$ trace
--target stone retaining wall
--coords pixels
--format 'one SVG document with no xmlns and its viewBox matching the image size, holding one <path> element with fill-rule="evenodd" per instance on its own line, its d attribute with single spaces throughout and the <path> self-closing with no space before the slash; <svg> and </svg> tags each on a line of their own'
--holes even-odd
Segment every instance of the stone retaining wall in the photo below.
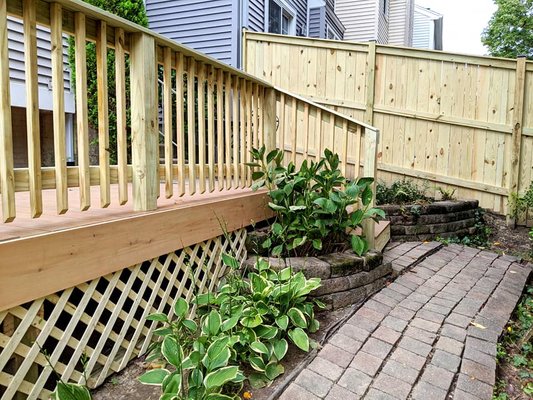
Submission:
<svg viewBox="0 0 533 400">
<path fill-rule="evenodd" d="M 425 205 L 383 205 L 378 207 L 386 212 L 386 219 L 391 221 L 391 236 L 394 241 L 432 240 L 437 237 L 447 238 L 450 237 L 462 237 L 475 233 L 475 227 L 480 209 L 477 199 L 467 201 L 437 201 L 433 203 Z"/>
<path fill-rule="evenodd" d="M 317 257 L 298 257 L 288 258 L 284 260 L 279 258 L 268 258 L 272 268 L 280 270 L 290 265 L 295 272 L 302 271 L 307 278 L 317 277 L 322 279 L 322 286 L 311 294 L 326 304 L 328 310 L 336 309 L 360 302 L 368 297 L 377 290 L 382 288 L 391 277 L 393 272 L 391 263 L 383 264 L 383 255 L 378 252 L 369 252 L 362 258 L 350 251 L 343 253 L 334 253 L 329 255 Z M 257 256 L 252 256 L 244 263 L 250 266 L 254 264 Z"/>
</svg>

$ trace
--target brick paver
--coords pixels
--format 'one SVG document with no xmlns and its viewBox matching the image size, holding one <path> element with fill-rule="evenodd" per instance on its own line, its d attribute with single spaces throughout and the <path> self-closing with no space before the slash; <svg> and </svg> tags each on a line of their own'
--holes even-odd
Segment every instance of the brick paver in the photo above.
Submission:
<svg viewBox="0 0 533 400">
<path fill-rule="evenodd" d="M 532 268 L 521 264 L 515 258 L 457 245 L 442 247 L 438 242 L 390 244 L 384 255 L 384 261 L 393 263 L 394 270 L 402 274 L 395 281 L 372 297 L 333 335 L 311 363 L 298 375 L 281 396 L 280 400 L 307 399 L 444 399 L 491 399 L 495 378 L 497 341 L 518 301 Z"/>
</svg>

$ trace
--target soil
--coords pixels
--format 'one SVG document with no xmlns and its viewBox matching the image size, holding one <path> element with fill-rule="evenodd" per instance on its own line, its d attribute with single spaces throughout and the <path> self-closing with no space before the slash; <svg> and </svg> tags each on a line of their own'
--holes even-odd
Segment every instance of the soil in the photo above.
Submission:
<svg viewBox="0 0 533 400">
<path fill-rule="evenodd" d="M 533 247 L 528 235 L 530 228 L 524 227 L 511 228 L 507 227 L 505 217 L 487 212 L 485 215 L 485 220 L 487 224 L 492 230 L 490 237 L 490 250 L 497 252 L 516 256 L 521 258 L 525 261 L 533 262 Z M 519 353 L 513 343 L 505 347 L 508 357 L 499 361 L 496 373 L 497 390 L 495 394 L 506 393 L 509 400 L 525 400 L 532 398 L 523 392 L 522 387 L 527 383 L 527 379 L 521 379 L 519 375 L 520 370 L 515 367 L 509 360 Z M 504 399 L 503 395 L 497 399 Z M 531 279 L 529 284 L 533 283 Z"/>
<path fill-rule="evenodd" d="M 159 386 L 150 386 L 141 384 L 137 378 L 147 371 L 143 356 L 130 362 L 126 368 L 120 372 L 109 377 L 103 385 L 92 391 L 93 400 L 158 400 L 161 394 Z M 277 398 L 276 393 L 287 385 L 313 358 L 316 350 L 305 353 L 291 345 L 283 362 L 286 372 L 268 387 L 256 390 L 245 387 L 243 391 L 251 391 L 254 400 L 265 400 L 271 398 Z M 345 319 L 349 318 L 361 304 L 333 311 L 319 312 L 316 316 L 320 323 L 319 331 L 309 336 L 317 342 L 320 347 Z"/>
</svg>

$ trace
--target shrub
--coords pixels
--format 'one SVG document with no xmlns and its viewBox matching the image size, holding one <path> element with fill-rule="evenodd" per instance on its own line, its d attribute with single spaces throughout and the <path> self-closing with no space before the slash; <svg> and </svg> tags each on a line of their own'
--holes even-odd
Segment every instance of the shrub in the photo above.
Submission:
<svg viewBox="0 0 533 400">
<path fill-rule="evenodd" d="M 378 183 L 376 193 L 376 204 L 380 205 L 387 204 L 400 204 L 424 202 L 430 201 L 430 198 L 426 196 L 427 186 L 419 187 L 417 184 L 410 180 L 403 179 L 395 182 L 392 185 L 388 186 L 384 183 Z"/>
<path fill-rule="evenodd" d="M 385 216 L 381 210 L 371 207 L 373 196 L 372 188 L 373 178 L 361 178 L 354 182 L 347 180 L 339 169 L 339 156 L 326 149 L 323 158 L 318 162 L 304 160 L 298 171 L 292 161 L 287 167 L 283 166 L 283 151 L 274 150 L 266 154 L 264 145 L 261 149 L 253 149 L 251 152 L 254 162 L 248 166 L 258 169 L 253 172 L 254 190 L 266 187 L 270 198 L 269 206 L 276 214 L 275 222 L 272 224 L 269 238 L 264 242 L 264 247 L 271 249 L 272 256 L 304 256 L 324 254 L 347 249 L 350 242 L 353 250 L 360 256 L 367 251 L 368 245 L 361 235 L 353 234 L 354 229 L 361 228 L 364 220 L 371 218 L 376 220 Z M 359 202 L 363 205 L 349 214 L 347 207 L 355 208 Z"/>
<path fill-rule="evenodd" d="M 231 272 L 223 279 L 217 292 L 197 295 L 194 300 L 200 319 L 200 325 L 188 318 L 189 305 L 184 299 L 178 299 L 174 308 L 174 320 L 170 319 L 164 314 L 152 314 L 148 319 L 162 322 L 164 326 L 153 332 L 163 339 L 151 348 L 150 359 L 162 357 L 173 369 L 161 368 L 149 371 L 139 378 L 142 383 L 161 386 L 164 399 L 183 400 L 187 399 L 210 400 L 238 399 L 237 393 L 241 390 L 243 381 L 248 379 L 253 388 L 265 386 L 285 371 L 281 362 L 287 353 L 289 342 L 307 352 L 312 344 L 306 332 L 315 332 L 320 326 L 314 315 L 314 304 L 322 305 L 319 301 L 307 302 L 307 295 L 320 286 L 320 278 L 306 279 L 301 272 L 294 274 L 290 267 L 279 271 L 274 271 L 266 261 L 259 259 L 251 271 L 242 271 L 236 259 L 224 253 L 223 261 Z M 243 370 L 253 370 L 246 379 Z"/>
</svg>

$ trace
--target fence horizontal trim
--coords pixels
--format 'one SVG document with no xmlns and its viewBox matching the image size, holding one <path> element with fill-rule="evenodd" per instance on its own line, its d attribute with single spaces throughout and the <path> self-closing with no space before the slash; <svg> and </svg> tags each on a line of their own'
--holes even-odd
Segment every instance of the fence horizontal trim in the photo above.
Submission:
<svg viewBox="0 0 533 400">
<path fill-rule="evenodd" d="M 265 191 L 249 193 L 228 199 L 200 202 L 171 210 L 159 211 L 114 221 L 85 226 L 23 239 L 0 243 L 0 311 L 108 274 L 129 266 L 223 234 L 224 229 L 230 232 L 247 226 L 254 222 L 262 221 L 272 215 L 266 206 L 267 198 Z"/>
</svg>

